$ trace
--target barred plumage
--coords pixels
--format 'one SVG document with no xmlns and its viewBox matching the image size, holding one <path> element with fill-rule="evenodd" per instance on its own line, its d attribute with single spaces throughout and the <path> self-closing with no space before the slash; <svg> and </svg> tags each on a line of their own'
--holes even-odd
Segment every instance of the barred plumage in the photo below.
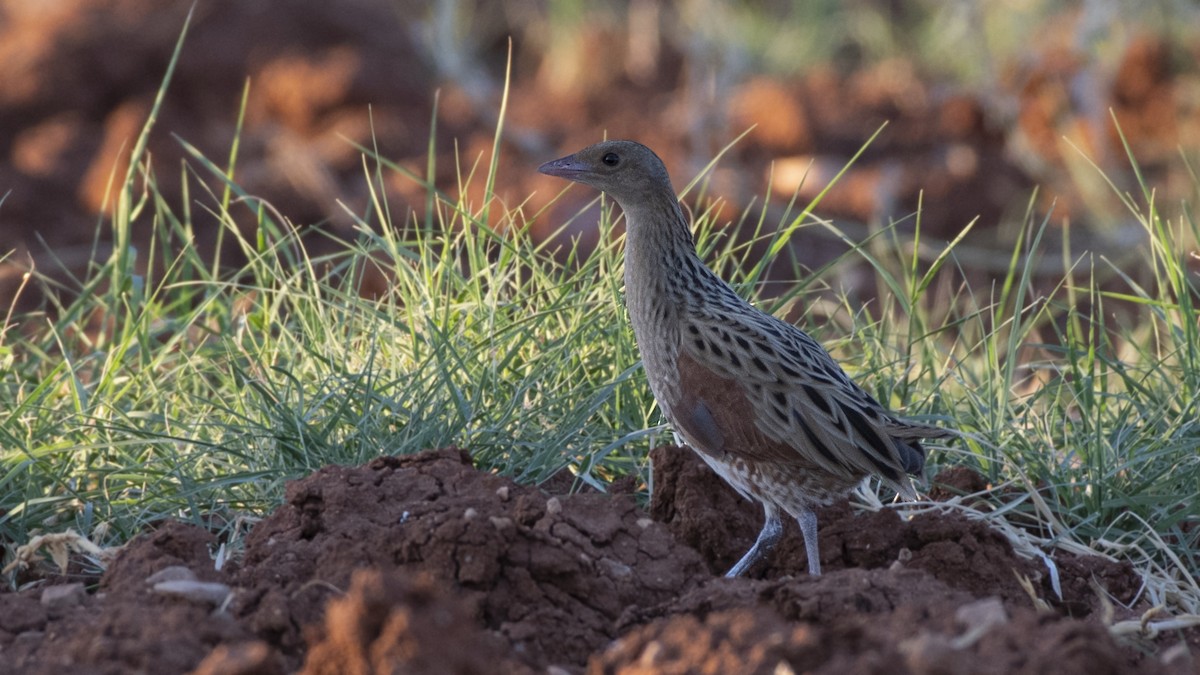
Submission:
<svg viewBox="0 0 1200 675">
<path fill-rule="evenodd" d="M 625 282 L 628 309 L 652 392 L 671 424 L 711 467 L 744 496 L 763 503 L 766 520 L 754 546 L 726 575 L 739 576 L 771 551 L 782 534 L 779 510 L 797 518 L 804 536 L 810 574 L 820 574 L 814 507 L 845 494 L 867 475 L 876 475 L 908 499 L 917 497 L 906 474 L 921 474 L 926 456 L 919 439 L 951 437 L 955 431 L 899 419 L 853 382 L 817 342 L 798 328 L 752 307 L 698 259 L 689 225 L 674 194 L 665 166 L 651 150 L 633 141 L 606 141 L 541 166 L 538 171 L 584 183 L 605 192 L 622 206 L 626 221 Z"/>
</svg>

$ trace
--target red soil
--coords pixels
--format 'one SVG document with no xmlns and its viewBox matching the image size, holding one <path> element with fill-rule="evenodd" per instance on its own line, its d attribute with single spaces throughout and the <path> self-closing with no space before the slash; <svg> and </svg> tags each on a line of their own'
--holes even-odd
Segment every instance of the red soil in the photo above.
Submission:
<svg viewBox="0 0 1200 675">
<path fill-rule="evenodd" d="M 592 672 L 597 673 L 783 672 L 854 673 L 1185 673 L 1195 666 L 1185 655 L 1164 664 L 1156 654 L 1190 636 L 1167 636 L 1154 645 L 1119 644 L 1104 627 L 1095 583 L 1123 602 L 1138 586 L 1133 570 L 1097 559 L 1055 555 L 1065 599 L 1057 601 L 1039 564 L 1016 556 L 1003 538 L 981 524 L 951 515 L 922 514 L 904 521 L 893 511 L 859 512 L 843 503 L 820 512 L 824 576 L 808 578 L 798 533 L 790 533 L 758 580 L 713 577 L 749 544 L 760 523 L 757 508 L 739 498 L 689 452 L 674 447 L 654 451 L 656 493 L 648 515 L 629 496 L 595 494 L 555 495 L 474 469 L 466 453 L 452 448 L 404 458 L 382 457 L 361 467 L 327 467 L 288 486 L 286 502 L 254 528 L 238 565 L 213 570 L 213 536 L 197 527 L 171 521 L 137 538 L 122 550 L 94 590 L 72 603 L 44 605 L 44 587 L 0 594 L 0 654 L 7 672 L 394 673 Z M 222 606 L 156 593 L 146 579 L 172 565 L 189 568 L 199 580 L 228 584 L 233 598 Z M 1052 607 L 1038 610 L 1016 576 L 1032 579 L 1034 592 Z"/>
</svg>

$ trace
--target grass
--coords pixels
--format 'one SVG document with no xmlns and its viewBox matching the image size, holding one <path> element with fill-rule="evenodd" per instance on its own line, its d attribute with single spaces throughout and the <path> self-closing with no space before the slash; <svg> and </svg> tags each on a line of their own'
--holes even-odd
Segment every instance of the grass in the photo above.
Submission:
<svg viewBox="0 0 1200 675">
<path fill-rule="evenodd" d="M 622 308 L 621 246 L 606 208 L 597 250 L 552 250 L 530 237 L 528 224 L 545 216 L 491 197 L 501 158 L 461 158 L 458 185 L 486 184 L 482 204 L 450 196 L 432 185 L 434 146 L 426 176 L 414 175 L 366 149 L 363 176 L 376 195 L 349 240 L 325 239 L 316 255 L 307 244 L 327 236 L 297 227 L 241 191 L 236 182 L 237 142 L 222 165 L 193 152 L 180 203 L 167 203 L 144 149 L 153 111 L 125 176 L 116 177 L 113 216 L 105 224 L 115 250 L 80 279 L 58 282 L 35 271 L 25 291 L 39 285 L 47 306 L 30 314 L 9 312 L 0 328 L 0 535 L 7 553 L 36 534 L 74 529 L 98 542 L 122 543 L 151 521 L 171 516 L 209 525 L 264 513 L 281 502 L 284 482 L 320 467 L 454 444 L 471 449 L 479 466 L 534 483 L 565 469 L 594 487 L 631 472 L 648 479 L 647 450 L 671 439 L 654 406 Z M 793 269 L 797 282 L 783 295 L 758 298 L 767 310 L 796 315 L 870 391 L 896 409 L 960 428 L 967 439 L 932 454 L 935 465 L 970 464 L 992 480 L 991 509 L 979 512 L 1032 549 L 1088 550 L 1130 561 L 1146 574 L 1148 599 L 1184 612 L 1200 613 L 1200 502 L 1200 338 L 1197 334 L 1197 279 L 1186 267 L 1186 247 L 1200 236 L 1189 206 L 1168 220 L 1143 181 L 1138 194 L 1117 194 L 1145 230 L 1146 270 L 1116 269 L 1101 257 L 1070 253 L 1069 229 L 1062 229 L 1064 276 L 1052 281 L 1033 274 L 1054 227 L 1031 217 L 1000 281 L 976 288 L 954 254 L 963 239 L 934 243 L 920 234 L 903 240 L 896 228 L 883 228 L 858 241 L 810 215 L 810 206 L 762 204 L 744 214 L 737 239 L 705 209 L 695 219 L 701 254 L 747 294 L 760 295 L 768 263 L 816 226 L 845 238 L 851 250 L 814 273 Z M 865 263 L 875 272 L 879 300 L 863 304 L 822 285 L 843 268 Z M 200 257 L 192 246 L 195 230 L 214 222 L 248 262 L 235 269 Z M 394 171 L 427 190 L 423 215 L 390 213 L 383 186 Z M 373 299 L 359 295 L 363 278 L 385 278 L 391 291 Z M 134 229 L 153 233 L 145 250 L 134 249 Z M 751 246 L 765 246 L 769 257 L 750 257 Z"/>
</svg>

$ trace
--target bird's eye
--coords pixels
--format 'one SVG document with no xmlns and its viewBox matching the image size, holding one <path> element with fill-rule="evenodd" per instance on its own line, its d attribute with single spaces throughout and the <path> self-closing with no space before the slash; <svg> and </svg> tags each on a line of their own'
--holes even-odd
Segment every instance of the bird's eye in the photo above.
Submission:
<svg viewBox="0 0 1200 675">
<path fill-rule="evenodd" d="M 615 166 L 620 162 L 620 157 L 615 153 L 610 152 L 603 156 L 602 161 L 605 165 L 610 166 Z"/>
</svg>

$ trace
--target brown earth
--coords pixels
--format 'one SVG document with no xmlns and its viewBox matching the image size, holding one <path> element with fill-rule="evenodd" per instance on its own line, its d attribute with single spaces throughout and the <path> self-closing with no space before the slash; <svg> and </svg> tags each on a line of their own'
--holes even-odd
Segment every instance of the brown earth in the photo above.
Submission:
<svg viewBox="0 0 1200 675">
<path fill-rule="evenodd" d="M 769 222 L 777 222 L 794 191 L 805 204 L 885 121 L 889 126 L 820 204 L 819 215 L 850 223 L 904 221 L 921 205 L 923 233 L 949 239 L 978 216 L 979 224 L 965 243 L 985 249 L 998 244 L 990 230 L 1022 220 L 1033 187 L 1040 184 L 1038 210 L 1079 226 L 1126 210 L 1103 193 L 1082 195 L 1064 164 L 1074 156 L 1063 137 L 1084 148 L 1122 189 L 1134 189 L 1131 171 L 1107 113 L 1111 107 L 1162 204 L 1192 194 L 1189 179 L 1169 172 L 1179 147 L 1194 148 L 1200 119 L 1191 94 L 1197 80 L 1196 57 L 1151 35 L 1136 34 L 1116 62 L 1098 63 L 1071 41 L 1080 14 L 1071 10 L 1040 34 L 1019 63 L 995 63 L 998 76 L 983 92 L 938 81 L 905 60 L 819 65 L 789 79 L 747 75 L 712 93 L 690 81 L 688 57 L 668 38 L 647 68 L 626 65 L 627 38 L 602 22 L 584 26 L 571 52 L 545 48 L 541 24 L 519 20 L 495 3 L 467 3 L 484 36 L 460 46 L 467 73 L 454 73 L 443 46 L 424 44 L 421 12 L 400 13 L 392 0 L 329 4 L 315 0 L 168 0 L 59 0 L 53 3 L 0 0 L 0 235 L 0 280 L 0 297 L 12 297 L 30 266 L 58 280 L 82 275 L 94 258 L 108 258 L 111 231 L 96 226 L 97 214 L 112 207 L 111 175 L 123 176 L 189 10 L 196 8 L 177 68 L 147 145 L 168 205 L 185 208 L 179 166 L 187 161 L 189 198 L 197 251 L 211 258 L 219 231 L 201 182 L 219 194 L 223 186 L 186 151 L 181 139 L 221 166 L 234 142 L 243 93 L 249 82 L 235 178 L 249 196 L 265 199 L 295 223 L 351 239 L 354 235 L 348 211 L 366 214 L 371 191 L 357 143 L 423 176 L 438 91 L 435 185 L 454 196 L 460 169 L 490 155 L 510 35 L 513 39 L 512 87 L 495 191 L 501 203 L 522 206 L 536 237 L 547 237 L 595 197 L 590 191 L 576 189 L 544 211 L 564 185 L 534 171 L 539 163 L 607 136 L 642 139 L 662 154 L 680 187 L 737 134 L 755 127 L 716 167 L 708 194 L 725 200 L 717 222 L 735 221 L 772 186 Z M 388 208 L 402 222 L 425 209 L 426 194 L 417 182 L 385 171 Z M 845 245 L 813 227 L 792 254 L 806 265 L 823 265 Z M 256 200 L 231 209 L 245 229 L 254 228 Z M 595 242 L 590 215 L 562 235 Z M 23 310 L 42 306 L 41 290 L 29 286 L 18 299 Z M 234 267 L 244 259 L 233 238 L 226 237 L 222 260 Z M 133 243 L 146 252 L 153 227 L 134 227 Z M 474 205 L 483 203 L 484 180 L 467 187 Z M 315 234 L 306 240 L 318 252 L 330 248 L 329 238 Z M 367 278 L 363 293 L 383 292 L 385 280 Z M 1095 83 L 1081 102 L 1079 82 Z M 1102 240 L 1077 245 L 1103 250 Z"/>
<path fill-rule="evenodd" d="M 1064 596 L 1057 600 L 1038 564 L 1016 556 L 1003 537 L 963 517 L 923 514 L 904 521 L 894 511 L 868 512 L 838 504 L 820 513 L 823 577 L 809 578 L 799 537 L 792 531 L 757 579 L 728 580 L 714 576 L 750 544 L 761 515 L 684 449 L 654 450 L 655 492 L 649 515 L 629 495 L 551 493 L 474 469 L 465 451 L 446 449 L 409 457 L 382 457 L 360 467 L 327 467 L 288 486 L 286 502 L 252 530 L 238 564 L 213 569 L 214 536 L 197 526 L 170 521 L 130 542 L 88 592 L 47 579 L 0 595 L 0 661 L 10 673 L 582 673 L 1194 673 L 1200 635 L 1176 633 L 1137 643 L 1118 642 L 1107 632 L 1101 587 L 1119 604 L 1134 601 L 1139 578 L 1125 565 L 1055 554 Z M 188 577 L 225 585 L 173 596 L 152 583 Z M 1050 606 L 1038 609 L 1017 578 L 1032 579 L 1032 592 Z M 957 474 L 941 490 L 973 483 Z"/>
</svg>

